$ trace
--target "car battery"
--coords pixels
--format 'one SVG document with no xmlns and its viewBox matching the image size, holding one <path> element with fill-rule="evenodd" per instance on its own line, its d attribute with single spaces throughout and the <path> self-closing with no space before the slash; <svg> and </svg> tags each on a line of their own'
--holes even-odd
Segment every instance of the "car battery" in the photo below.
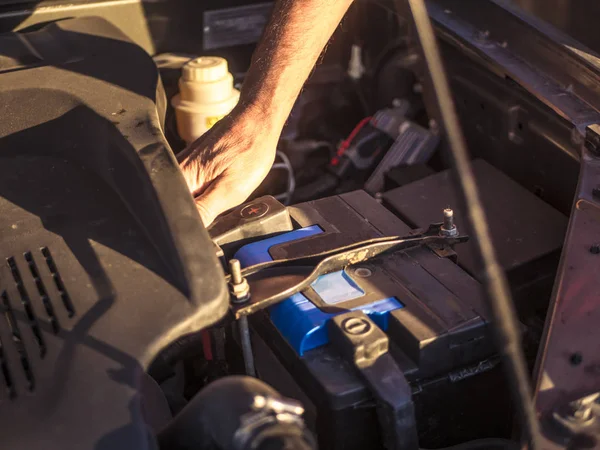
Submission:
<svg viewBox="0 0 600 450">
<path fill-rule="evenodd" d="M 556 272 L 568 223 L 568 218 L 484 160 L 478 158 L 472 162 L 473 171 L 500 266 L 506 274 L 520 319 L 531 324 L 529 317 L 545 316 L 555 279 Z M 454 219 L 465 222 L 468 216 L 458 201 L 459 197 L 450 169 L 421 178 L 383 194 L 383 202 L 392 212 L 403 220 L 418 227 L 426 226 L 431 220 L 436 218 L 439 210 L 447 205 L 454 205 Z M 456 248 L 460 266 L 478 280 L 482 280 L 486 277 L 480 263 L 476 244 L 473 240 Z M 469 226 L 465 223 L 461 230 L 468 234 Z"/>
<path fill-rule="evenodd" d="M 426 246 L 384 255 L 336 273 L 321 276 L 310 288 L 250 318 L 257 373 L 260 377 L 286 395 L 301 400 L 307 409 L 307 419 L 319 437 L 321 449 L 370 449 L 383 448 L 381 429 L 372 390 L 356 368 L 341 355 L 339 347 L 333 344 L 329 325 L 335 317 L 353 311 L 363 312 L 389 338 L 389 353 L 410 385 L 421 445 L 432 447 L 451 444 L 481 437 L 500 436 L 510 431 L 503 426 L 499 429 L 496 420 L 492 425 L 479 411 L 493 407 L 496 415 L 506 411 L 509 426 L 507 396 L 485 312 L 482 286 L 449 258 L 444 257 Z M 386 236 L 407 236 L 412 230 L 365 192 L 360 191 L 288 207 L 294 229 L 243 245 L 234 255 L 244 266 L 319 253 L 370 239 Z M 484 396 L 474 394 L 484 389 L 488 393 Z"/>
</svg>

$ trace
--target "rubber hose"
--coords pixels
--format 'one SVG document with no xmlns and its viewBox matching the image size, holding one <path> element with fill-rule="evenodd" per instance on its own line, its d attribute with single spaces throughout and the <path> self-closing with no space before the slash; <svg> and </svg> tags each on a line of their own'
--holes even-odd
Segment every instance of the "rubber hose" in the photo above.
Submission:
<svg viewBox="0 0 600 450">
<path fill-rule="evenodd" d="M 258 379 L 244 376 L 228 376 L 220 379 L 210 384 L 199 392 L 181 412 L 156 436 L 161 450 L 195 450 L 216 446 L 221 449 L 243 450 L 258 443 L 257 450 L 274 450 L 278 449 L 295 450 L 307 450 L 315 448 L 310 435 L 304 427 L 294 423 L 279 423 L 275 421 L 261 428 L 260 435 L 252 435 L 242 447 L 233 442 L 237 432 L 245 426 L 244 419 L 258 412 L 255 403 L 256 397 L 283 400 L 282 396 L 275 390 Z"/>
<path fill-rule="evenodd" d="M 491 439 L 484 439 L 472 441 L 465 443 L 437 450 L 520 450 L 520 445 L 513 441 L 502 439 L 493 438 Z"/>
<path fill-rule="evenodd" d="M 282 439 L 272 439 L 265 441 L 263 445 L 261 445 L 260 450 L 286 450 L 290 449 L 299 450 L 311 450 L 315 448 L 310 444 L 300 437 L 294 436 L 290 436 Z"/>
</svg>

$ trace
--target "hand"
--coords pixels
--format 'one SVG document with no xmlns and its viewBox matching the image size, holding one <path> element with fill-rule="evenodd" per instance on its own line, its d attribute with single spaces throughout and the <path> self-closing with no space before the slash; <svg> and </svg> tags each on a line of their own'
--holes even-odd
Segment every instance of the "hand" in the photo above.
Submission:
<svg viewBox="0 0 600 450">
<path fill-rule="evenodd" d="M 267 125 L 259 113 L 247 109 L 236 109 L 226 117 L 216 123 L 214 127 L 192 144 L 178 156 L 180 166 L 190 190 L 195 199 L 198 210 L 205 226 L 209 226 L 219 214 L 244 202 L 263 180 L 269 172 L 275 158 L 277 144 L 281 130 Z"/>
</svg>

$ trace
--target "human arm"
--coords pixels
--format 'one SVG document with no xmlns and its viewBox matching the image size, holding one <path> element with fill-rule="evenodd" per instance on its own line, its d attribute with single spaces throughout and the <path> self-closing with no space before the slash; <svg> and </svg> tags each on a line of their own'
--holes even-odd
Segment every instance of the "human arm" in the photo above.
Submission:
<svg viewBox="0 0 600 450">
<path fill-rule="evenodd" d="M 239 103 L 229 115 L 220 121 L 207 133 L 188 147 L 180 157 L 181 168 L 191 191 L 196 198 L 196 203 L 204 224 L 208 226 L 219 214 L 243 202 L 257 188 L 269 171 L 275 157 L 276 147 L 283 127 L 298 95 L 323 49 L 353 0 L 277 0 L 271 19 L 255 52 L 243 85 Z"/>
</svg>

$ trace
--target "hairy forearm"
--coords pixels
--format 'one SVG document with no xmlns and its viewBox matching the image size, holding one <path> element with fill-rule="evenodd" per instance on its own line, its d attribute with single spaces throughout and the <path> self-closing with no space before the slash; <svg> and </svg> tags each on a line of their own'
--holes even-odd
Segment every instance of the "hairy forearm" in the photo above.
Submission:
<svg viewBox="0 0 600 450">
<path fill-rule="evenodd" d="M 253 56 L 251 67 L 246 77 L 242 91 L 241 104 L 256 110 L 275 127 L 282 127 L 304 83 L 308 77 L 320 54 L 353 0 L 278 0 L 275 4 L 271 20 Z"/>
</svg>

